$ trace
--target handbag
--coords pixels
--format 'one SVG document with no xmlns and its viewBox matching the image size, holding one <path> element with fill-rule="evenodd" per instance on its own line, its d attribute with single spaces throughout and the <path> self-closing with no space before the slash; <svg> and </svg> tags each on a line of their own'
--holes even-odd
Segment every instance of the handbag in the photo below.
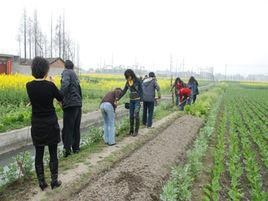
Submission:
<svg viewBox="0 0 268 201">
<path fill-rule="evenodd" d="M 128 102 L 126 103 L 125 104 L 125 109 L 129 109 L 130 107 L 130 103 Z"/>
</svg>

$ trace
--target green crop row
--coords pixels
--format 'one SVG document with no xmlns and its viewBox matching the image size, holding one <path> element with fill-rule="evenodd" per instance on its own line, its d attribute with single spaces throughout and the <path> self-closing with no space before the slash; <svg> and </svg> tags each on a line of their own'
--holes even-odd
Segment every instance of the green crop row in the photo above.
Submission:
<svg viewBox="0 0 268 201">
<path fill-rule="evenodd" d="M 209 91 L 204 93 L 197 102 L 207 101 L 209 104 L 207 108 L 206 114 L 208 114 L 206 118 L 206 125 L 202 128 L 201 128 L 198 136 L 193 145 L 193 149 L 189 150 L 186 157 L 186 163 L 184 166 L 183 164 L 172 167 L 171 175 L 169 179 L 163 187 L 160 197 L 161 201 L 174 201 L 181 200 L 179 201 L 191 200 L 191 188 L 196 177 L 200 171 L 203 167 L 202 159 L 205 155 L 208 147 L 208 143 L 211 136 L 214 131 L 217 116 L 221 101 L 221 97 L 220 93 L 223 89 L 221 85 Z"/>
<path fill-rule="evenodd" d="M 214 162 L 214 166 L 212 172 L 212 177 L 210 185 L 207 185 L 205 189 L 205 195 L 206 193 L 204 200 L 213 200 L 218 201 L 219 199 L 219 193 L 222 187 L 220 182 L 222 173 L 223 173 L 225 167 L 224 165 L 225 145 L 226 122 L 227 118 L 226 116 L 226 112 L 224 111 L 220 120 L 219 125 L 217 129 L 216 135 L 217 135 L 216 143 L 216 147 L 214 153 L 214 158 L 213 156 Z"/>
</svg>

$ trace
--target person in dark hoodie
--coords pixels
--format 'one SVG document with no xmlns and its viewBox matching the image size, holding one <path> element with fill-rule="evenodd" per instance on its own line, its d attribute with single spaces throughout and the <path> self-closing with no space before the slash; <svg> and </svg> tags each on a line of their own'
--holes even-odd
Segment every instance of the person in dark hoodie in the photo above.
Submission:
<svg viewBox="0 0 268 201">
<path fill-rule="evenodd" d="M 190 88 L 192 92 L 191 95 L 191 99 L 190 103 L 194 104 L 196 100 L 197 96 L 199 93 L 198 87 L 198 83 L 196 79 L 192 76 L 191 76 L 188 82 L 188 88 Z"/>
<path fill-rule="evenodd" d="M 111 146 L 115 145 L 116 144 L 115 139 L 115 111 L 118 104 L 119 97 L 120 97 L 122 93 L 122 89 L 120 88 L 116 88 L 116 89 L 107 93 L 104 97 L 101 102 L 100 107 L 104 121 L 104 139 L 105 143 Z"/>
<path fill-rule="evenodd" d="M 158 84 L 154 73 L 152 72 L 150 72 L 148 78 L 144 79 L 142 86 L 143 90 L 143 125 L 147 126 L 148 128 L 152 127 L 152 122 L 154 109 L 155 101 L 155 91 L 159 92 L 158 93 L 158 98 L 161 99 L 160 88 Z"/>
<path fill-rule="evenodd" d="M 62 105 L 63 111 L 63 123 L 62 138 L 64 146 L 64 157 L 68 157 L 71 153 L 71 148 L 73 151 L 73 153 L 78 153 L 80 150 L 80 126 L 81 120 L 82 94 L 80 84 L 77 76 L 73 69 L 74 69 L 74 65 L 72 61 L 66 59 L 65 64 L 65 68 L 62 74 L 61 85 L 61 91 L 64 97 Z"/>
<path fill-rule="evenodd" d="M 58 180 L 58 164 L 57 149 L 57 145 L 60 141 L 60 128 L 58 122 L 58 120 L 53 103 L 53 100 L 56 99 L 61 102 L 63 98 L 62 95 L 56 86 L 52 81 L 52 79 L 49 81 L 46 80 L 49 69 L 49 65 L 45 58 L 39 57 L 34 57 L 31 67 L 32 75 L 36 79 L 26 84 L 27 93 L 32 107 L 31 128 L 31 135 L 34 147 L 36 152 L 35 159 L 35 168 L 40 188 L 43 190 L 48 187 L 48 185 L 45 180 L 43 159 L 44 155 L 45 146 L 49 146 L 48 147 L 50 158 L 49 166 L 51 173 L 51 188 L 53 189 L 61 185 L 61 181 Z"/>
<path fill-rule="evenodd" d="M 140 121 L 139 115 L 141 104 L 141 102 L 143 98 L 143 94 L 141 81 L 137 78 L 133 70 L 129 69 L 127 69 L 124 74 L 126 81 L 126 83 L 121 95 L 119 99 L 121 99 L 126 93 L 129 89 L 130 95 L 129 111 L 130 113 L 130 132 L 129 134 L 135 137 L 138 134 Z M 135 131 L 134 128 L 134 120 L 135 122 Z"/>
</svg>

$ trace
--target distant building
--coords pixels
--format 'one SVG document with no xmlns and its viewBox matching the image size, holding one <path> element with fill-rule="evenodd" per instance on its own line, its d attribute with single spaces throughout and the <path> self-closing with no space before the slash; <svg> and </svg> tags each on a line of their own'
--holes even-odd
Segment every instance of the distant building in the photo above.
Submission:
<svg viewBox="0 0 268 201">
<path fill-rule="evenodd" d="M 17 65 L 17 62 L 19 58 L 19 56 L 4 54 L 0 54 L 0 74 L 11 74 L 13 69 L 13 67 Z"/>
<path fill-rule="evenodd" d="M 52 75 L 60 75 L 64 69 L 64 61 L 60 58 L 45 58 L 48 62 L 50 66 L 49 74 Z M 31 74 L 31 68 L 32 60 L 30 59 L 20 59 L 19 65 L 13 69 L 12 73 L 30 74 Z"/>
<path fill-rule="evenodd" d="M 14 73 L 26 74 L 30 75 L 31 73 L 31 69 L 32 59 L 23 59 L 18 56 L 14 55 L 2 54 L 0 54 L 0 74 L 16 74 Z M 64 61 L 60 58 L 46 58 L 50 66 L 50 69 L 49 74 L 52 75 L 60 75 L 64 69 Z"/>
</svg>

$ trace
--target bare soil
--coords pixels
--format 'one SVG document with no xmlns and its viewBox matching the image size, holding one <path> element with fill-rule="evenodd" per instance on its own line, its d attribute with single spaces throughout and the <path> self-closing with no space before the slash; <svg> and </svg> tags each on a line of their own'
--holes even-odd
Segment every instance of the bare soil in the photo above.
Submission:
<svg viewBox="0 0 268 201">
<path fill-rule="evenodd" d="M 202 120 L 191 116 L 184 116 L 174 121 L 174 123 L 167 128 L 156 137 L 137 150 L 129 156 L 120 162 L 113 168 L 109 171 L 101 175 L 82 189 L 71 198 L 67 200 L 108 201 L 152 201 L 159 200 L 159 196 L 162 186 L 170 171 L 171 166 L 178 162 L 178 160 L 185 152 L 188 146 L 195 137 L 202 125 Z"/>
</svg>

